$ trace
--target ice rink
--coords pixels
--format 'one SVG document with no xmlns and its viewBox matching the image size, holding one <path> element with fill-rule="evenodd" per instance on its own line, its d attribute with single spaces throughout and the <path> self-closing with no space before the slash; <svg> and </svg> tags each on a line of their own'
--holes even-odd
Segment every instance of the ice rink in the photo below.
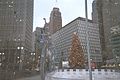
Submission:
<svg viewBox="0 0 120 80">
<path fill-rule="evenodd" d="M 75 69 L 77 70 L 69 69 L 66 69 L 62 70 L 57 70 L 48 74 L 47 73 L 46 80 L 89 80 L 89 71 L 84 69 Z M 92 79 L 95 80 L 120 80 L 120 72 L 116 72 L 115 70 L 106 69 L 108 70 L 100 69 L 101 70 L 96 69 L 92 71 Z"/>
</svg>

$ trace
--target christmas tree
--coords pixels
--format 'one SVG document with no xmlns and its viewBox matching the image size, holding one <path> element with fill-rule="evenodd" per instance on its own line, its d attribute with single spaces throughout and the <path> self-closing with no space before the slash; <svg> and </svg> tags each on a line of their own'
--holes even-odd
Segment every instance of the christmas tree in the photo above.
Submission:
<svg viewBox="0 0 120 80">
<path fill-rule="evenodd" d="M 72 45 L 70 49 L 69 60 L 69 64 L 70 68 L 75 68 L 73 69 L 79 68 L 83 68 L 84 66 L 85 61 L 84 58 L 83 50 L 78 37 L 76 33 L 74 33 L 73 36 L 72 41 Z"/>
</svg>

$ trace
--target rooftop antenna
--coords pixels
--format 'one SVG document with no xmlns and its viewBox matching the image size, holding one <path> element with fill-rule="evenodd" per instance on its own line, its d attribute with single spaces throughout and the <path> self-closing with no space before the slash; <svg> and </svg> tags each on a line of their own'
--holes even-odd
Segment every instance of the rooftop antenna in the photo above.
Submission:
<svg viewBox="0 0 120 80">
<path fill-rule="evenodd" d="M 55 7 L 58 7 L 58 0 L 55 0 Z"/>
</svg>

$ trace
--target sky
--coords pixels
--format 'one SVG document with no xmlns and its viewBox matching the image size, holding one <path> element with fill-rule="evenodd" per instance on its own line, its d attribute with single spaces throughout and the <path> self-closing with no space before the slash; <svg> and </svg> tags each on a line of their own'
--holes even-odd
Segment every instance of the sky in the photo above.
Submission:
<svg viewBox="0 0 120 80">
<path fill-rule="evenodd" d="M 42 27 L 44 26 L 44 22 L 43 18 L 46 18 L 46 21 L 49 22 L 49 20 L 50 14 L 53 8 L 54 7 L 58 7 L 60 10 L 62 18 L 62 26 L 63 26 L 75 19 L 75 18 L 80 17 L 85 17 L 85 7 L 84 3 L 85 5 L 85 0 L 34 0 L 34 16 L 33 25 L 33 29 L 34 31 L 36 27 Z M 91 19 L 92 5 L 93 0 L 88 0 L 88 18 Z"/>
</svg>

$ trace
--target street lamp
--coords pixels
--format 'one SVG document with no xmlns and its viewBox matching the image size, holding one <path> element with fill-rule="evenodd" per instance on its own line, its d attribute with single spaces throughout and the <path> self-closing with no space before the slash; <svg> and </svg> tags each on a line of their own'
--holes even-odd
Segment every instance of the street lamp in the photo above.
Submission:
<svg viewBox="0 0 120 80">
<path fill-rule="evenodd" d="M 118 62 L 119 57 L 118 56 L 114 57 L 116 58 L 116 70 L 118 70 L 118 65 L 119 67 Z"/>
<path fill-rule="evenodd" d="M 1 61 L 0 66 L 2 65 L 2 61 L 3 59 L 4 53 L 0 53 L 0 58 L 1 56 L 0 63 Z"/>
<path fill-rule="evenodd" d="M 4 55 L 4 53 L 0 53 L 0 55 Z"/>
<path fill-rule="evenodd" d="M 47 42 L 49 41 L 45 40 L 42 40 L 39 42 L 43 43 L 42 52 L 40 62 L 40 66 L 41 64 L 40 68 L 41 70 L 40 69 L 41 73 L 41 80 L 45 80 L 45 62 L 46 54 Z M 44 36 L 45 38 L 45 33 Z"/>
<path fill-rule="evenodd" d="M 17 58 L 20 58 L 19 67 L 20 72 L 21 71 L 23 66 L 23 55 L 22 51 L 21 52 L 20 57 Z M 23 47 L 17 47 L 18 50 L 24 50 L 23 49 L 25 48 Z"/>
<path fill-rule="evenodd" d="M 52 66 L 53 66 L 52 68 L 54 71 L 55 65 L 54 59 L 55 60 L 53 55 L 52 60 Z"/>
<path fill-rule="evenodd" d="M 17 57 L 18 59 L 20 58 L 18 57 Z"/>
<path fill-rule="evenodd" d="M 35 57 L 34 59 L 35 53 L 33 52 L 31 53 L 32 59 L 32 63 L 33 61 L 32 66 L 32 70 L 34 66 Z"/>
<path fill-rule="evenodd" d="M 38 58 L 40 59 L 40 55 Z"/>
<path fill-rule="evenodd" d="M 35 55 L 35 53 L 31 53 L 31 55 Z"/>
<path fill-rule="evenodd" d="M 88 24 L 88 17 L 87 4 L 87 0 L 85 0 L 85 9 L 86 21 L 86 35 L 87 33 L 86 37 L 87 41 L 86 39 L 87 43 L 87 47 L 88 59 L 89 72 L 89 76 L 90 80 L 92 80 L 92 73 L 91 66 L 90 53 L 90 48 L 89 41 L 89 37 Z"/>
</svg>

